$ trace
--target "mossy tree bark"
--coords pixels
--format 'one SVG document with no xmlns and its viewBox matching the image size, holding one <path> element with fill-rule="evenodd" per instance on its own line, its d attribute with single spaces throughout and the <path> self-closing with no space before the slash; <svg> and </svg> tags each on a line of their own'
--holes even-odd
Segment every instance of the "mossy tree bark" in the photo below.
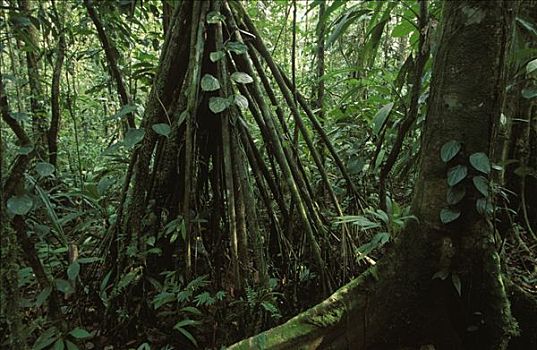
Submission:
<svg viewBox="0 0 537 350">
<path fill-rule="evenodd" d="M 516 329 L 505 290 L 492 228 L 486 216 L 479 213 L 476 203 L 483 196 L 473 184 L 473 177 L 485 176 L 471 165 L 470 156 L 489 154 L 493 127 L 500 114 L 504 88 L 503 75 L 505 48 L 513 18 L 511 1 L 467 1 L 445 1 L 441 42 L 435 57 L 428 113 L 422 137 L 422 157 L 412 207 L 420 222 L 411 222 L 397 240 L 392 250 L 376 267 L 341 289 L 322 303 L 280 326 L 233 345 L 230 349 L 390 349 L 431 344 L 438 349 L 505 349 Z M 446 224 L 440 220 L 441 209 L 447 209 L 448 173 L 457 165 L 464 175 L 457 186 L 466 193 L 461 200 L 449 208 L 460 217 Z M 462 147 L 447 164 L 441 160 L 441 149 L 448 141 L 456 141 Z"/>
</svg>

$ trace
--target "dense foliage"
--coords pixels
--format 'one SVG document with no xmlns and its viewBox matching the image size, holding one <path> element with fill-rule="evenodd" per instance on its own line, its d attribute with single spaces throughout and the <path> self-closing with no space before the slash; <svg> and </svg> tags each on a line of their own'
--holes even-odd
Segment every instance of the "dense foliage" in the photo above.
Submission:
<svg viewBox="0 0 537 350">
<path fill-rule="evenodd" d="M 158 349 L 221 348 L 280 324 L 314 305 L 375 265 L 411 226 L 436 220 L 442 226 L 464 223 L 466 212 L 477 211 L 490 230 L 506 276 L 532 300 L 537 296 L 537 118 L 537 8 L 532 0 L 516 2 L 502 69 L 501 118 L 490 121 L 495 134 L 489 150 L 465 154 L 465 143 L 453 138 L 436 151 L 422 142 L 430 96 L 435 59 L 440 45 L 452 39 L 442 36 L 443 1 L 340 1 L 314 0 L 262 1 L 82 0 L 64 1 L 0 0 L 0 53 L 2 273 L 0 343 L 5 349 Z M 411 204 L 421 162 L 429 156 L 432 151 L 446 165 L 447 199 L 434 219 L 415 216 Z M 447 269 L 438 271 L 432 278 L 447 280 L 460 297 L 465 279 Z M 444 95 L 444 109 L 458 108 L 458 99 Z M 479 24 L 481 14 L 476 10 L 467 17 Z M 474 207 L 466 207 L 462 198 L 472 198 Z M 477 188 L 475 199 L 468 189 Z"/>
</svg>

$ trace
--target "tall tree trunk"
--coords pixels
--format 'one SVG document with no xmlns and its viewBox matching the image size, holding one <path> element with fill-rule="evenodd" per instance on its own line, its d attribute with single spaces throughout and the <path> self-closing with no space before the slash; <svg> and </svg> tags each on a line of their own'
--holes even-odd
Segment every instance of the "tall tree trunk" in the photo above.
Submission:
<svg viewBox="0 0 537 350">
<path fill-rule="evenodd" d="M 47 159 L 47 141 L 48 125 L 47 114 L 45 108 L 44 99 L 45 99 L 42 86 L 39 66 L 40 62 L 40 49 L 38 41 L 38 31 L 32 22 L 28 26 L 17 29 L 25 34 L 26 52 L 26 62 L 28 73 L 28 78 L 30 89 L 30 102 L 32 114 L 32 126 L 34 147 L 40 159 Z M 18 0 L 20 11 L 28 18 L 31 18 L 32 7 L 32 2 L 28 0 Z"/>
<path fill-rule="evenodd" d="M 63 24 L 63 20 L 58 13 L 56 6 L 55 1 L 53 0 L 52 5 L 58 38 L 58 44 L 56 52 L 56 59 L 53 70 L 51 89 L 51 113 L 52 117 L 48 134 L 49 162 L 57 168 L 58 136 L 61 112 L 60 107 L 60 87 L 61 75 L 65 54 L 66 44 Z"/>
<path fill-rule="evenodd" d="M 115 82 L 119 100 L 122 106 L 127 106 L 130 102 L 130 98 L 120 70 L 118 64 L 118 59 L 119 51 L 114 47 L 112 42 L 106 32 L 102 22 L 96 10 L 93 5 L 93 0 L 84 0 L 84 5 L 85 5 L 89 15 L 95 26 L 108 63 L 111 75 Z M 127 121 L 128 127 L 132 128 L 136 127 L 133 113 L 129 113 L 127 116 Z"/>
<path fill-rule="evenodd" d="M 537 198 L 534 194 L 537 186 L 537 99 L 534 95 L 536 80 L 531 73 L 526 73 L 527 62 L 536 59 L 534 55 L 525 54 L 522 52 L 537 48 L 534 33 L 530 32 L 528 28 L 518 22 L 519 35 L 520 41 L 513 49 L 511 63 L 511 78 L 513 79 L 507 100 L 505 113 L 508 119 L 507 129 L 504 135 L 503 161 L 506 165 L 504 179 L 506 187 L 515 194 L 510 200 L 509 206 L 519 214 L 518 220 L 534 239 L 537 239 Z M 537 23 L 537 1 L 529 0 L 521 3 L 519 16 L 530 23 Z"/>
<path fill-rule="evenodd" d="M 480 214 L 483 196 L 473 184 L 485 180 L 493 124 L 499 117 L 502 100 L 505 47 L 512 21 L 511 1 L 466 1 L 445 1 L 442 37 L 435 59 L 429 108 L 422 140 L 422 158 L 412 208 L 420 222 L 411 221 L 400 235 L 390 253 L 374 268 L 341 289 L 324 302 L 290 320 L 285 324 L 234 345 L 229 349 L 248 349 L 257 345 L 265 349 L 386 349 L 433 344 L 438 349 L 504 349 L 515 330 L 500 268 L 500 260 L 494 245 L 494 236 L 486 215 Z M 450 206 L 446 199 L 448 192 L 453 192 L 455 179 L 458 192 L 464 188 L 465 194 L 459 202 Z M 455 156 L 446 163 L 440 158 L 447 148 L 449 144 Z"/>
</svg>

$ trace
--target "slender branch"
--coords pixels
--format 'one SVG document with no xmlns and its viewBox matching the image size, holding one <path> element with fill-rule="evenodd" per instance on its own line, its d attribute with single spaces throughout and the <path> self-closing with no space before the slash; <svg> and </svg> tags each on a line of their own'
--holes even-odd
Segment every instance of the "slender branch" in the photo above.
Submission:
<svg viewBox="0 0 537 350">
<path fill-rule="evenodd" d="M 98 14 L 93 5 L 93 0 L 84 0 L 84 4 L 96 28 L 98 35 L 98 37 L 105 52 L 111 74 L 115 82 L 120 102 L 124 106 L 130 104 L 130 99 L 117 62 L 117 54 L 118 50 L 114 47 L 105 30 L 102 22 L 100 19 Z M 136 127 L 133 114 L 129 113 L 127 116 L 128 127 L 132 128 Z"/>
</svg>

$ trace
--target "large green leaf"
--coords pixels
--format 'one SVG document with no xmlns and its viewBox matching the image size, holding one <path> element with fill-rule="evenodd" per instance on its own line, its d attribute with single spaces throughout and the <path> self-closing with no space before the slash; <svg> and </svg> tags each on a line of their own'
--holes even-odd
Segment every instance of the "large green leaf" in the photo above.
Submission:
<svg viewBox="0 0 537 350">
<path fill-rule="evenodd" d="M 484 196 L 487 197 L 489 194 L 489 187 L 488 180 L 483 176 L 474 176 L 472 180 L 474 185 L 479 192 Z"/>
<path fill-rule="evenodd" d="M 57 328 L 53 326 L 49 328 L 38 337 L 34 343 L 32 347 L 32 350 L 39 350 L 47 348 L 49 346 L 57 340 L 59 336 L 59 333 Z"/>
<path fill-rule="evenodd" d="M 203 91 L 215 91 L 219 89 L 220 89 L 220 84 L 217 78 L 210 74 L 206 74 L 202 77 L 201 82 L 201 87 Z"/>
<path fill-rule="evenodd" d="M 411 33 L 416 30 L 416 28 L 412 23 L 405 19 L 402 19 L 402 22 L 394 27 L 391 34 L 392 37 L 396 38 L 405 36 Z"/>
<path fill-rule="evenodd" d="M 171 130 L 170 126 L 166 123 L 158 123 L 151 126 L 154 132 L 158 134 L 163 136 L 168 137 L 171 131 Z"/>
<path fill-rule="evenodd" d="M 234 53 L 238 55 L 246 53 L 248 50 L 247 46 L 245 44 L 238 42 L 231 41 L 231 42 L 226 43 L 225 47 L 226 49 L 227 50 Z"/>
<path fill-rule="evenodd" d="M 448 170 L 447 178 L 447 182 L 450 187 L 454 186 L 460 182 L 467 176 L 468 170 L 466 166 L 462 165 L 456 165 Z"/>
<path fill-rule="evenodd" d="M 65 344 L 63 340 L 64 339 L 58 339 L 54 344 L 51 349 L 52 350 L 64 350 L 65 348 Z"/>
<path fill-rule="evenodd" d="M 447 163 L 457 155 L 461 149 L 461 143 L 458 141 L 453 140 L 446 142 L 441 148 L 441 157 L 442 161 Z"/>
<path fill-rule="evenodd" d="M 209 56 L 211 61 L 214 62 L 216 62 L 225 57 L 225 52 L 221 51 L 214 51 L 216 52 L 211 52 Z"/>
<path fill-rule="evenodd" d="M 493 208 L 492 204 L 488 198 L 478 198 L 476 202 L 476 209 L 479 214 L 486 215 L 491 215 L 493 212 Z"/>
<path fill-rule="evenodd" d="M 248 102 L 247 98 L 242 95 L 238 94 L 234 96 L 234 103 L 242 110 L 246 110 L 248 107 Z"/>
<path fill-rule="evenodd" d="M 526 65 L 526 70 L 527 74 L 530 74 L 537 70 L 537 59 L 533 59 L 532 61 L 528 62 L 527 67 Z"/>
<path fill-rule="evenodd" d="M 218 97 L 211 97 L 209 101 L 209 108 L 214 114 L 220 113 L 229 107 L 231 104 L 228 98 Z"/>
<path fill-rule="evenodd" d="M 531 99 L 537 97 L 537 87 L 530 87 L 522 89 L 521 93 L 523 97 L 527 99 Z"/>
<path fill-rule="evenodd" d="M 385 123 L 394 105 L 393 101 L 383 106 L 377 113 L 373 119 L 373 131 L 375 135 L 378 135 L 382 127 Z"/>
<path fill-rule="evenodd" d="M 123 119 L 123 118 L 132 113 L 136 112 L 137 108 L 137 106 L 133 104 L 129 104 L 125 105 L 114 115 L 107 119 L 116 120 Z"/>
<path fill-rule="evenodd" d="M 47 162 L 38 162 L 35 167 L 38 174 L 42 177 L 44 177 L 49 176 L 53 174 L 55 170 L 55 167 L 51 164 Z"/>
<path fill-rule="evenodd" d="M 21 146 L 17 149 L 17 153 L 23 155 L 27 155 L 31 153 L 34 149 L 35 148 L 31 145 L 27 146 Z"/>
<path fill-rule="evenodd" d="M 342 35 L 351 24 L 361 19 L 365 18 L 365 15 L 371 11 L 367 9 L 361 9 L 360 6 L 354 6 L 354 7 L 346 11 L 340 18 L 336 20 L 334 28 L 326 42 L 326 46 L 329 47 Z"/>
<path fill-rule="evenodd" d="M 251 83 L 254 81 L 252 77 L 246 73 L 242 72 L 235 72 L 231 75 L 231 79 L 236 82 L 239 83 L 246 84 Z"/>
<path fill-rule="evenodd" d="M 7 204 L 7 209 L 16 215 L 25 215 L 31 210 L 33 205 L 33 201 L 31 197 L 26 194 L 22 194 L 24 195 L 15 196 L 8 199 Z"/>
<path fill-rule="evenodd" d="M 129 148 L 134 146 L 143 140 L 145 133 L 144 129 L 140 129 L 130 128 L 125 135 L 124 140 L 124 144 Z"/>
<path fill-rule="evenodd" d="M 73 261 L 68 267 L 67 272 L 68 279 L 73 281 L 74 280 L 78 277 L 80 270 L 80 265 L 77 261 Z"/>
<path fill-rule="evenodd" d="M 57 290 L 62 292 L 65 294 L 67 294 L 73 292 L 73 289 L 70 283 L 70 282 L 67 281 L 63 279 L 55 279 L 54 282 L 54 284 Z"/>
<path fill-rule="evenodd" d="M 87 330 L 77 327 L 69 332 L 69 336 L 70 335 L 77 339 L 81 339 L 88 338 L 92 336 Z"/>
<path fill-rule="evenodd" d="M 491 165 L 488 157 L 485 153 L 481 152 L 471 154 L 469 159 L 470 163 L 475 169 L 488 175 L 490 173 L 491 169 Z"/>
</svg>

